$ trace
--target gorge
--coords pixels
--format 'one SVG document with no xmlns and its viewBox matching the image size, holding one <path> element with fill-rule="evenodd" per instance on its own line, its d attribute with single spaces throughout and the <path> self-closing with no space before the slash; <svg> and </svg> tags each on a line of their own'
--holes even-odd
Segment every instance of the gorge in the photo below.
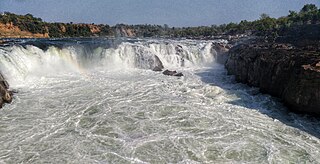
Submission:
<svg viewBox="0 0 320 164">
<path fill-rule="evenodd" d="M 0 163 L 203 163 L 320 163 L 320 11 L 315 4 L 306 4 L 300 11 L 290 11 L 288 16 L 273 18 L 266 14 L 261 14 L 260 19 L 251 21 L 243 20 L 237 23 L 192 27 L 170 27 L 166 24 L 162 25 L 142 24 L 133 25 L 117 24 L 111 26 L 107 24 L 47 22 L 30 14 L 20 15 L 4 11 L 0 17 Z M 101 1 L 94 3 L 86 1 L 90 5 L 102 3 L 109 6 L 111 1 Z M 23 3 L 27 7 L 31 1 L 17 2 L 19 7 Z M 6 5 L 10 8 L 16 2 L 12 1 Z M 205 5 L 209 4 L 213 5 L 214 1 L 208 1 Z M 94 9 L 94 18 L 99 18 Z M 102 15 L 108 12 L 104 7 Z M 168 5 L 160 1 L 152 1 L 158 3 Z M 184 2 L 179 6 L 189 5 Z M 71 2 L 63 0 L 63 4 Z M 84 11 L 91 9 L 86 6 Z M 134 1 L 134 6 L 140 2 Z M 76 11 L 81 11 L 79 5 Z"/>
<path fill-rule="evenodd" d="M 3 107 L 0 112 L 1 116 L 0 138 L 2 143 L 0 147 L 0 159 L 4 162 L 59 162 L 70 161 L 74 162 L 135 163 L 153 163 L 164 162 L 168 163 L 215 162 L 263 162 L 261 163 L 288 161 L 295 162 L 300 161 L 319 162 L 318 151 L 320 147 L 320 130 L 318 124 L 319 118 L 291 113 L 280 101 L 268 95 L 260 93 L 258 88 L 252 88 L 236 82 L 232 76 L 228 76 L 223 64 L 217 64 L 218 52 L 225 52 L 226 40 L 204 41 L 192 40 L 142 39 L 96 39 L 20 39 L 2 45 L 0 49 L 0 68 L 7 81 L 15 92 L 12 103 Z M 183 77 L 166 76 L 159 72 L 151 71 L 160 64 L 160 60 L 163 68 L 183 73 Z"/>
</svg>

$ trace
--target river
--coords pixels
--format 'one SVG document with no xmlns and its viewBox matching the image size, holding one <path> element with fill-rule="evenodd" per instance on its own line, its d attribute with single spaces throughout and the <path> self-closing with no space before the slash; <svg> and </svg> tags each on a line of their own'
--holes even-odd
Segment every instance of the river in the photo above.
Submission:
<svg viewBox="0 0 320 164">
<path fill-rule="evenodd" d="M 252 88 L 235 82 L 233 76 L 228 76 L 224 66 L 215 62 L 215 53 L 211 43 L 226 42 L 222 40 L 213 41 L 136 39 L 36 39 L 22 40 L 0 47 L 0 69 L 15 92 L 13 103 L 5 105 L 0 111 L 0 161 L 6 163 L 320 163 L 320 118 L 291 113 L 277 99 L 265 94 L 261 94 L 257 88 Z M 167 76 L 151 70 L 159 59 L 166 69 L 182 72 L 184 77 Z"/>
</svg>

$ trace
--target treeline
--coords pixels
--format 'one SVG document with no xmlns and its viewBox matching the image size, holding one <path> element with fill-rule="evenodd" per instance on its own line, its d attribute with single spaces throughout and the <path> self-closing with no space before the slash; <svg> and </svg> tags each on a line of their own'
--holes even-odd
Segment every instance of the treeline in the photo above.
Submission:
<svg viewBox="0 0 320 164">
<path fill-rule="evenodd" d="M 0 22 L 6 24 L 12 24 L 19 27 L 20 30 L 24 31 L 28 31 L 32 33 L 37 33 L 44 34 L 46 31 L 45 26 L 45 22 L 43 22 L 41 18 L 37 18 L 33 17 L 34 16 L 30 14 L 22 15 L 17 15 L 12 13 L 6 12 L 4 12 L 4 13 L 0 15 Z"/>
<path fill-rule="evenodd" d="M 109 25 L 105 25 L 101 24 L 100 25 L 90 24 L 74 24 L 71 22 L 69 23 L 46 23 L 45 28 L 46 28 L 49 35 L 51 37 L 59 38 L 60 37 L 83 37 L 102 36 L 113 36 L 114 34 L 112 29 Z"/>
<path fill-rule="evenodd" d="M 194 27 L 184 27 L 180 28 L 174 27 L 170 27 L 167 25 L 159 26 L 161 25 L 134 25 L 118 24 L 112 27 L 108 25 L 83 24 L 63 23 L 51 23 L 45 22 L 38 18 L 33 17 L 31 14 L 23 15 L 17 15 L 6 12 L 0 16 L 0 23 L 13 23 L 13 25 L 17 26 L 22 30 L 29 31 L 33 33 L 48 33 L 50 37 L 80 37 L 103 36 L 123 36 L 146 37 L 188 37 L 197 38 L 210 37 L 220 35 L 249 34 L 252 34 L 260 36 L 268 36 L 272 38 L 276 37 L 284 31 L 288 29 L 307 24 L 320 24 L 320 8 L 319 10 L 315 4 L 307 4 L 298 12 L 290 11 L 288 16 L 281 17 L 276 19 L 271 17 L 266 14 L 261 14 L 260 19 L 253 21 L 248 21 L 244 20 L 239 23 L 233 23 L 218 25 Z"/>
<path fill-rule="evenodd" d="M 207 26 L 193 27 L 185 27 L 179 28 L 175 27 L 169 28 L 168 25 L 158 26 L 160 25 L 131 25 L 119 24 L 112 28 L 119 29 L 133 29 L 138 37 L 187 37 L 200 38 L 221 35 L 249 34 L 261 36 L 269 36 L 269 38 L 276 37 L 288 29 L 307 24 L 320 24 L 320 9 L 318 9 L 316 5 L 312 4 L 307 4 L 298 12 L 293 11 L 289 11 L 289 15 L 281 17 L 276 19 L 271 17 L 266 14 L 261 14 L 260 19 L 253 21 L 248 21 L 244 20 L 239 23 L 233 23 L 218 25 Z"/>
<path fill-rule="evenodd" d="M 166 25 L 162 26 L 153 25 L 143 26 L 142 31 L 140 30 L 142 25 L 132 26 L 136 29 L 143 35 L 152 36 L 160 36 L 183 37 L 206 37 L 220 35 L 229 35 L 251 33 L 260 36 L 275 36 L 279 35 L 282 31 L 286 31 L 289 27 L 290 28 L 307 24 L 320 24 L 320 9 L 318 9 L 316 5 L 312 4 L 307 4 L 298 12 L 290 11 L 288 16 L 281 17 L 277 19 L 276 18 L 272 18 L 266 14 L 261 14 L 260 19 L 253 21 L 248 21 L 244 20 L 239 23 L 233 23 L 218 25 L 194 27 L 190 27 L 176 28 L 175 27 L 169 28 Z"/>
<path fill-rule="evenodd" d="M 28 31 L 35 34 L 37 33 L 39 34 L 43 34 L 48 33 L 50 37 L 80 37 L 103 36 L 110 36 L 114 35 L 112 28 L 108 25 L 104 25 L 102 24 L 98 25 L 92 24 L 73 24 L 72 22 L 68 23 L 52 23 L 44 22 L 41 18 L 37 18 L 30 14 L 22 15 L 18 15 L 8 12 L 4 12 L 4 13 L 0 15 L 0 23 L 7 24 L 12 24 L 15 26 L 19 27 L 20 30 L 24 31 Z"/>
</svg>

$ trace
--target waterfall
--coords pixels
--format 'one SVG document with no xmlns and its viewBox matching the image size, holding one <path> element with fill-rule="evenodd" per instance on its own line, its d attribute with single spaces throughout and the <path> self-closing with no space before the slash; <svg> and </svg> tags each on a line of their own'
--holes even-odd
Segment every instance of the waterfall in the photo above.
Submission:
<svg viewBox="0 0 320 164">
<path fill-rule="evenodd" d="M 17 44 L 0 48 L 0 69 L 9 81 L 15 81 L 23 82 L 26 78 L 31 77 L 39 78 L 44 76 L 57 75 L 64 73 L 83 73 L 90 69 L 99 68 L 111 70 L 114 69 L 144 69 L 151 70 L 158 66 L 162 66 L 166 69 L 179 69 L 208 66 L 212 64 L 215 60 L 211 50 L 213 42 L 175 41 L 148 40 L 150 41 L 124 41 L 112 46 L 108 46 L 103 42 L 98 45 L 82 44 L 78 42 L 70 43 L 62 46 L 55 44 L 47 44 L 43 40 L 40 44 L 36 42 Z"/>
</svg>

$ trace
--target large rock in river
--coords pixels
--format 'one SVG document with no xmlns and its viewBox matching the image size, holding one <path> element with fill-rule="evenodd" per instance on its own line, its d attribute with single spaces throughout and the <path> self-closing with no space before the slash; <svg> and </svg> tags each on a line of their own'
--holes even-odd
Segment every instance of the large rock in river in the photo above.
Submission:
<svg viewBox="0 0 320 164">
<path fill-rule="evenodd" d="M 8 92 L 9 86 L 8 84 L 0 72 L 0 109 L 4 103 L 10 103 L 12 100 L 12 94 L 9 90 Z"/>
<path fill-rule="evenodd" d="M 180 72 L 174 71 L 166 70 L 162 72 L 164 73 L 162 74 L 170 76 L 175 76 L 180 77 L 184 75 Z"/>
<path fill-rule="evenodd" d="M 311 50 L 300 48 L 295 48 L 288 44 L 269 44 L 266 43 L 262 44 L 244 44 L 233 47 L 229 52 L 229 58 L 225 64 L 229 74 L 234 74 L 237 81 L 248 84 L 252 86 L 259 87 L 262 92 L 281 98 L 288 107 L 289 109 L 305 113 L 320 114 L 320 52 L 319 48 L 311 51 Z"/>
</svg>

